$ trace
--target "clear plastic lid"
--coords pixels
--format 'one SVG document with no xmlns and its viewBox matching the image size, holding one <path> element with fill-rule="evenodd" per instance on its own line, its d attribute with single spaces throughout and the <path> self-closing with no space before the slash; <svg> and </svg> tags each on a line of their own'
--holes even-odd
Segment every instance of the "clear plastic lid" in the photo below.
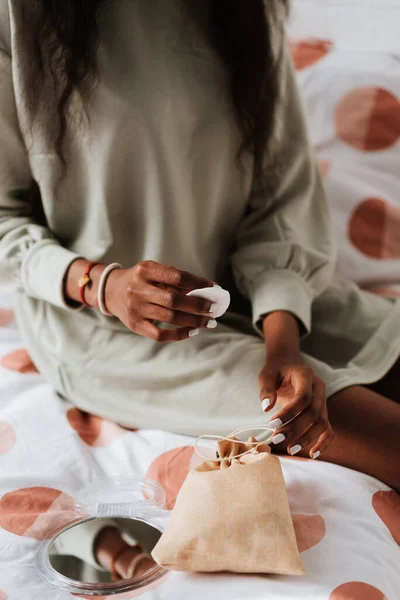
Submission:
<svg viewBox="0 0 400 600">
<path fill-rule="evenodd" d="M 110 517 L 134 517 L 139 514 L 143 516 L 156 512 L 164 508 L 166 499 L 165 491 L 160 484 L 154 481 L 135 476 L 119 477 L 97 480 L 95 484 L 81 493 L 80 501 L 76 505 L 77 512 L 99 518 Z"/>
</svg>

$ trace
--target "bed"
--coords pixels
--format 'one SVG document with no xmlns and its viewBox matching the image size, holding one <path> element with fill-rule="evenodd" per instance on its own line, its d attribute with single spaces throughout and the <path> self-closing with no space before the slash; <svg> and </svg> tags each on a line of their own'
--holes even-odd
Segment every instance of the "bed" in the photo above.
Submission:
<svg viewBox="0 0 400 600">
<path fill-rule="evenodd" d="M 161 484 L 166 491 L 166 509 L 172 509 L 178 492 L 188 471 L 198 460 L 193 450 L 193 438 L 156 431 L 127 431 L 116 425 L 82 413 L 57 396 L 37 372 L 25 350 L 13 317 L 10 292 L 3 288 L 0 292 L 0 370 L 0 600 L 67 600 L 72 595 L 56 590 L 41 580 L 34 568 L 35 554 L 50 525 L 55 525 L 89 486 L 102 477 L 136 474 L 147 476 Z M 374 478 L 334 465 L 293 457 L 282 457 L 282 462 L 298 544 L 307 573 L 305 577 L 170 574 L 154 588 L 140 593 L 144 600 L 215 599 L 248 600 L 275 599 L 284 600 L 397 600 L 400 596 L 400 497 Z M 118 597 L 129 598 L 137 597 L 137 593 Z"/>
<path fill-rule="evenodd" d="M 313 144 L 318 154 L 340 246 L 337 276 L 348 278 L 377 293 L 400 296 L 400 206 L 400 195 L 398 125 L 400 83 L 399 42 L 394 23 L 400 19 L 400 8 L 395 0 L 372 2 L 323 2 L 319 0 L 296 0 L 288 30 Z M 0 600 L 68 600 L 72 595 L 53 588 L 40 579 L 34 568 L 35 554 L 51 525 L 55 525 L 87 488 L 101 477 L 136 474 L 158 481 L 166 491 L 166 510 L 171 510 L 187 473 L 199 460 L 193 450 L 194 438 L 156 431 L 129 431 L 96 417 L 84 414 L 56 395 L 38 373 L 23 345 L 13 314 L 11 290 L 0 285 Z M 141 597 L 145 600 L 217 600 L 400 600 L 400 497 L 377 479 L 334 465 L 293 457 L 281 458 L 298 545 L 307 574 L 303 577 L 180 574 L 172 572 L 151 588 L 113 597 L 117 598 Z M 363 35 L 359 27 L 349 27 L 362 17 L 367 24 Z M 350 98 L 352 90 L 366 89 L 370 92 Z M 337 108 L 344 98 L 348 100 L 341 112 Z M 379 125 L 377 133 L 364 123 Z M 363 137 L 359 132 L 360 122 L 364 128 Z M 338 111 L 343 122 L 337 126 Z M 381 228 L 372 227 L 379 221 Z"/>
</svg>

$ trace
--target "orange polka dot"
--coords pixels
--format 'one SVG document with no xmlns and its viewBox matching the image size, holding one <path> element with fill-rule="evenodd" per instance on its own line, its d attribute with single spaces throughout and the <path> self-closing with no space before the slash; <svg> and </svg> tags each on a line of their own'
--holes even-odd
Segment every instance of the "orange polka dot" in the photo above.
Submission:
<svg viewBox="0 0 400 600">
<path fill-rule="evenodd" d="M 383 259 L 396 259 L 400 258 L 400 237 L 399 233 L 400 223 L 400 207 L 388 203 L 386 206 L 385 216 L 386 214 L 385 227 L 385 231 L 383 247 Z"/>
<path fill-rule="evenodd" d="M 31 358 L 26 349 L 18 349 L 4 356 L 0 362 L 1 366 L 9 370 L 14 371 L 21 373 L 38 373 L 38 371 L 31 359 Z"/>
<path fill-rule="evenodd" d="M 400 545 L 400 495 L 393 491 L 379 491 L 374 494 L 372 500 L 372 506 L 379 517 L 389 530 L 395 541 Z"/>
<path fill-rule="evenodd" d="M 6 309 L 2 308 L 0 310 L 0 327 L 6 327 L 11 324 L 14 320 L 14 311 L 10 309 Z"/>
<path fill-rule="evenodd" d="M 313 40 L 294 42 L 290 43 L 290 48 L 294 65 L 297 70 L 302 70 L 311 66 L 326 56 L 331 50 L 333 46 L 332 41 L 315 39 Z"/>
<path fill-rule="evenodd" d="M 9 424 L 5 422 L 0 422 L 0 455 L 4 455 L 8 453 L 12 449 L 15 444 L 16 440 L 16 436 L 14 428 Z"/>
<path fill-rule="evenodd" d="M 176 498 L 189 472 L 194 450 L 192 446 L 186 446 L 173 449 L 161 455 L 154 460 L 147 472 L 145 476 L 161 484 L 166 493 L 166 500 L 165 509 L 172 510 L 175 505 Z"/>
<path fill-rule="evenodd" d="M 199 457 L 192 446 L 186 446 L 173 449 L 161 455 L 154 460 L 147 472 L 145 476 L 161 484 L 166 493 L 166 504 L 165 506 L 167 510 L 172 510 L 175 505 L 176 498 L 186 478 L 189 471 L 202 463 L 204 459 Z M 208 448 L 199 448 L 200 453 L 207 457 L 211 458 L 215 458 L 215 451 Z"/>
<path fill-rule="evenodd" d="M 320 161 L 319 159 L 319 166 L 322 177 L 326 177 L 328 174 L 331 168 L 331 161 L 325 159 L 321 159 Z"/>
<path fill-rule="evenodd" d="M 56 489 L 41 487 L 33 487 L 21 489 L 5 494 L 0 501 L 0 527 L 16 535 L 40 540 L 49 539 L 53 534 L 54 529 L 68 524 L 77 519 L 77 515 L 74 509 L 74 500 L 68 495 Z"/>
<path fill-rule="evenodd" d="M 349 582 L 338 587 L 333 591 L 329 597 L 329 600 L 387 600 L 386 596 L 378 589 L 372 586 L 362 582 Z"/>
<path fill-rule="evenodd" d="M 379 259 L 391 260 L 400 258 L 400 237 L 398 233 L 400 229 L 400 208 L 392 205 L 380 198 L 367 198 L 360 203 L 351 215 L 348 227 L 348 237 L 355 247 L 362 253 L 372 258 Z"/>
<path fill-rule="evenodd" d="M 67 418 L 70 425 L 78 434 L 83 441 L 90 446 L 95 447 L 108 447 L 117 439 L 124 435 L 127 430 L 111 422 L 94 415 L 83 412 L 76 408 L 72 408 L 67 413 Z"/>
<path fill-rule="evenodd" d="M 339 104 L 336 109 L 335 117 L 337 134 L 338 138 L 356 149 L 367 152 L 383 150 L 391 147 L 396 143 L 400 135 L 400 102 L 394 95 L 382 88 L 366 87 L 361 87 L 347 94 Z"/>
<path fill-rule="evenodd" d="M 326 528 L 324 520 L 320 514 L 310 515 L 294 514 L 292 517 L 299 552 L 303 552 L 315 546 L 322 541 L 326 533 Z"/>
</svg>

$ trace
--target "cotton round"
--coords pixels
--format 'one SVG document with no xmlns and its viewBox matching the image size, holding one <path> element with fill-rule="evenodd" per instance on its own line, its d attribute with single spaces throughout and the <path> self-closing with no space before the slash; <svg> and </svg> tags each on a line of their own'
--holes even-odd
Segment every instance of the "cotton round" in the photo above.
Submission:
<svg viewBox="0 0 400 600">
<path fill-rule="evenodd" d="M 213 312 L 214 317 L 217 318 L 221 317 L 227 310 L 230 304 L 230 293 L 226 290 L 219 286 L 213 286 L 213 287 L 198 289 L 192 291 L 187 294 L 187 296 L 193 296 L 203 298 L 208 300 L 216 304 L 216 308 Z"/>
</svg>

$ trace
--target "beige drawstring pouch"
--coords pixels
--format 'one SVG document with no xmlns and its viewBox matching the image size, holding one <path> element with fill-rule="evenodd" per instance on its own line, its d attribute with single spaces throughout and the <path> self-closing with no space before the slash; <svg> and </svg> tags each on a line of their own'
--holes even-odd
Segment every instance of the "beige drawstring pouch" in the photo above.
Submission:
<svg viewBox="0 0 400 600">
<path fill-rule="evenodd" d="M 267 443 L 250 438 L 248 442 L 240 442 L 233 436 L 244 430 L 239 430 L 226 438 L 218 438 L 218 459 L 207 460 L 189 473 L 179 493 L 169 524 L 152 552 L 153 559 L 161 566 L 175 571 L 210 572 L 226 571 L 240 573 L 294 575 L 301 575 L 305 573 L 299 554 L 289 507 L 286 489 L 279 458 L 271 454 Z M 245 430 L 261 429 L 257 426 Z M 209 438 L 217 436 L 201 436 Z"/>
</svg>

